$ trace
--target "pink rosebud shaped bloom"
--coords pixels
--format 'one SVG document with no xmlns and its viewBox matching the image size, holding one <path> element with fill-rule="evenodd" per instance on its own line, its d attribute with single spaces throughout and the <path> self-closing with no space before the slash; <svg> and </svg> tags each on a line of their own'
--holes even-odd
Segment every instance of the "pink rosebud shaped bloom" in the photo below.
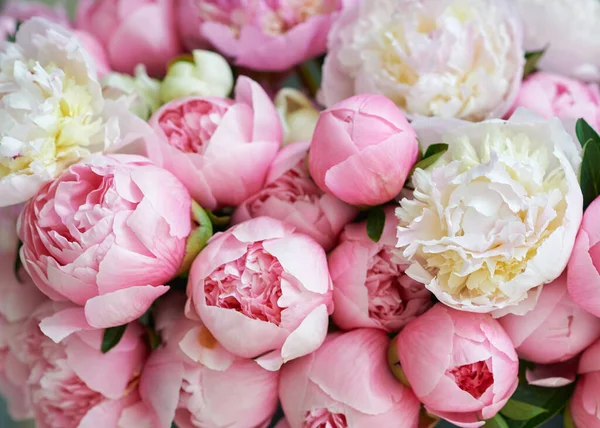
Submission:
<svg viewBox="0 0 600 428">
<path fill-rule="evenodd" d="M 23 243 L 21 259 L 36 285 L 50 298 L 57 301 L 70 301 L 81 306 L 79 315 L 58 313 L 48 323 L 44 332 L 57 341 L 68 335 L 67 325 L 74 331 L 86 327 L 103 328 L 125 324 L 136 319 L 144 313 L 155 299 L 169 290 L 164 284 L 178 272 L 185 252 L 186 240 L 191 230 L 191 198 L 183 185 L 169 172 L 155 166 L 143 157 L 131 155 L 90 156 L 85 163 L 73 165 L 56 180 L 43 188 L 26 206 L 20 218 L 20 236 Z"/>
<path fill-rule="evenodd" d="M 153 353 L 143 371 L 140 384 L 140 394 L 154 416 L 158 427 L 170 428 L 173 419 L 178 427 L 217 428 L 251 428 L 266 427 L 277 407 L 278 373 L 263 369 L 252 360 L 236 359 L 218 344 L 207 329 L 199 322 L 186 319 L 184 315 L 185 295 L 171 294 L 157 307 L 156 326 L 162 337 L 163 347 Z"/>
<path fill-rule="evenodd" d="M 357 0 L 260 0 L 249 2 L 242 0 L 211 0 L 199 2 L 194 0 L 184 0 L 179 3 L 178 14 L 183 40 L 189 49 L 213 47 L 224 55 L 233 58 L 236 65 L 258 70 L 271 71 L 283 71 L 325 52 L 329 29 L 341 10 Z"/>
<path fill-rule="evenodd" d="M 219 343 L 230 352 L 244 358 L 256 358 L 260 365 L 271 370 L 278 370 L 283 363 L 315 351 L 322 343 L 328 330 L 328 316 L 333 311 L 332 290 L 325 253 L 318 243 L 308 236 L 294 233 L 294 227 L 269 217 L 260 217 L 240 224 L 223 233 L 215 235 L 196 259 L 191 269 L 188 287 L 188 317 L 199 317 Z"/>
<path fill-rule="evenodd" d="M 306 163 L 306 158 L 310 143 L 299 142 L 288 145 L 278 153 L 271 166 L 263 189 L 242 203 L 235 212 L 232 218 L 234 224 L 262 216 L 267 216 L 284 221 L 296 227 L 297 232 L 306 234 L 314 238 L 327 252 L 334 246 L 343 227 L 357 215 L 358 211 L 335 197 L 322 191 L 311 178 Z"/>
<path fill-rule="evenodd" d="M 376 205 L 389 201 L 399 194 L 419 154 L 419 147 L 415 133 L 400 110 L 386 97 L 378 95 L 359 95 L 345 100 L 322 112 L 319 119 L 314 133 L 309 156 L 309 166 L 312 177 L 321 189 L 352 205 Z"/>
<path fill-rule="evenodd" d="M 405 327 L 396 338 L 396 349 L 402 369 L 415 394 L 425 406 L 428 411 L 462 427 L 478 427 L 484 425 L 484 421 L 493 417 L 506 403 L 518 385 L 518 358 L 510 339 L 498 322 L 488 314 L 477 314 L 455 310 L 437 303 L 433 308 Z"/>
<path fill-rule="evenodd" d="M 175 174 L 187 187 L 196 201 L 204 208 L 212 210 L 219 207 L 238 205 L 262 188 L 270 165 L 281 144 L 283 132 L 278 115 L 272 102 L 264 91 L 257 83 L 246 77 L 240 77 L 235 88 L 235 101 L 218 97 L 192 97 L 170 101 L 153 115 L 149 123 L 162 138 L 160 144 L 148 146 L 148 155 L 154 162 Z"/>
<path fill-rule="evenodd" d="M 182 51 L 175 20 L 175 11 L 174 0 L 142 0 L 138 1 L 124 0 L 82 0 L 78 2 L 76 25 L 77 29 L 86 31 L 96 37 L 106 49 L 111 66 L 115 71 L 132 74 L 139 63 L 144 64 L 151 75 L 159 76 L 165 73 L 169 62 Z"/>
<path fill-rule="evenodd" d="M 593 127 L 600 130 L 600 89 L 597 83 L 587 84 L 578 80 L 563 76 L 544 72 L 538 72 L 531 75 L 523 82 L 514 105 L 512 111 L 519 107 L 524 107 L 547 119 L 552 117 L 567 118 L 583 118 Z"/>
<path fill-rule="evenodd" d="M 398 332 L 409 322 L 431 307 L 431 293 L 420 283 L 407 276 L 404 272 L 410 263 L 402 263 L 395 253 L 397 219 L 394 214 L 394 207 L 385 207 L 386 220 L 382 235 L 377 244 L 368 236 L 366 222 L 347 224 L 340 238 L 340 243 L 329 256 L 329 268 L 334 286 L 333 293 L 335 308 L 333 319 L 337 326 L 345 330 L 364 327 L 378 328 L 390 332 Z"/>
<path fill-rule="evenodd" d="M 290 428 L 317 427 L 345 428 L 386 427 L 416 428 L 418 424 L 420 404 L 412 392 L 394 378 L 387 364 L 387 351 L 390 341 L 384 331 L 372 329 L 361 329 L 346 333 L 329 335 L 322 347 L 312 354 L 286 364 L 281 370 L 280 388 L 279 393 L 282 406 Z"/>
<path fill-rule="evenodd" d="M 600 340 L 597 341 L 582 354 L 579 364 L 578 372 L 580 375 L 574 392 L 570 402 L 570 412 L 574 423 L 577 428 L 596 428 L 600 427 L 600 414 L 598 410 L 600 407 Z"/>
<path fill-rule="evenodd" d="M 512 341 L 519 356 L 526 360 L 542 364 L 562 362 L 576 356 L 600 337 L 600 319 L 590 314 L 572 301 L 567 292 L 566 277 L 566 271 L 557 279 L 543 288 L 534 309 L 523 315 L 506 315 L 498 320 Z"/>
</svg>

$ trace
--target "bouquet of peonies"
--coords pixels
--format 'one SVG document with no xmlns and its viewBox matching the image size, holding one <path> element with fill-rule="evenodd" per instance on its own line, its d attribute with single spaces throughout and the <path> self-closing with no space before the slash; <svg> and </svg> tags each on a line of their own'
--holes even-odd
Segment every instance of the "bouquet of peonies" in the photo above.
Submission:
<svg viewBox="0 0 600 428">
<path fill-rule="evenodd" d="M 593 0 L 79 0 L 74 20 L 63 9 L 11 0 L 0 15 L 0 389 L 14 420 L 32 420 L 41 428 L 430 428 L 444 420 L 461 427 L 536 428 L 562 413 L 567 428 L 600 428 L 600 135 L 600 2 Z"/>
</svg>

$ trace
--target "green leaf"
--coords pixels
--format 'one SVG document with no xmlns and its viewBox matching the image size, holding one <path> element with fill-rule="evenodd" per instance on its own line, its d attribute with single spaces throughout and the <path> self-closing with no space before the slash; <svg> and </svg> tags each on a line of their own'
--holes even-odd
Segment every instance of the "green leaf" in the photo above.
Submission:
<svg viewBox="0 0 600 428">
<path fill-rule="evenodd" d="M 23 23 L 23 21 L 18 20 L 15 25 L 15 29 L 14 33 L 11 33 L 6 36 L 6 41 L 13 43 L 17 42 L 16 41 L 16 34 Z"/>
<path fill-rule="evenodd" d="M 543 408 L 533 405 L 512 399 L 510 399 L 502 409 L 500 412 L 502 415 L 507 417 L 513 420 L 520 421 L 525 421 L 533 418 L 543 413 L 547 412 L 547 410 Z"/>
<path fill-rule="evenodd" d="M 21 248 L 24 244 L 19 240 L 17 247 L 16 257 L 15 260 L 13 268 L 13 272 L 15 277 L 19 283 L 23 284 L 25 281 L 21 278 L 20 274 L 20 270 L 22 266 L 22 264 L 20 256 L 20 252 Z"/>
<path fill-rule="evenodd" d="M 115 347 L 119 342 L 123 336 L 127 327 L 127 323 L 126 325 L 108 328 L 105 330 L 101 346 L 101 351 L 105 354 Z"/>
<path fill-rule="evenodd" d="M 380 205 L 376 207 L 374 207 L 369 211 L 366 224 L 368 237 L 375 242 L 379 242 L 385 225 L 385 213 Z"/>
<path fill-rule="evenodd" d="M 213 223 L 209 215 L 209 211 L 205 211 L 200 205 L 193 201 L 192 204 L 192 216 L 197 225 L 190 234 L 187 239 L 185 253 L 179 272 L 180 275 L 186 275 L 196 257 L 207 244 L 208 240 L 213 236 Z"/>
<path fill-rule="evenodd" d="M 600 142 L 590 139 L 584 144 L 582 156 L 582 160 L 580 174 L 580 184 L 584 201 L 584 209 L 600 195 Z"/>
<path fill-rule="evenodd" d="M 413 167 L 413 171 L 418 168 L 422 169 L 426 169 L 435 163 L 448 149 L 448 144 L 442 143 L 434 144 L 428 147 L 421 160 Z"/>
<path fill-rule="evenodd" d="M 598 144 L 600 144 L 600 137 L 596 131 L 589 125 L 586 120 L 582 118 L 577 121 L 576 126 L 576 134 L 580 143 L 582 147 L 590 140 L 594 140 Z"/>
<path fill-rule="evenodd" d="M 523 78 L 527 77 L 535 71 L 537 67 L 538 62 L 542 57 L 546 50 L 545 48 L 541 50 L 528 52 L 525 55 L 525 59 L 526 61 L 524 67 Z"/>
<path fill-rule="evenodd" d="M 570 402 L 566 404 L 564 413 L 563 417 L 564 427 L 567 428 L 576 428 L 571 412 L 570 407 Z"/>
<path fill-rule="evenodd" d="M 497 415 L 492 418 L 488 420 L 486 420 L 484 427 L 485 428 L 509 428 L 509 426 L 507 422 L 499 415 Z"/>
<path fill-rule="evenodd" d="M 227 226 L 231 220 L 231 216 L 219 216 L 210 211 L 206 211 L 206 213 L 214 226 Z"/>
</svg>

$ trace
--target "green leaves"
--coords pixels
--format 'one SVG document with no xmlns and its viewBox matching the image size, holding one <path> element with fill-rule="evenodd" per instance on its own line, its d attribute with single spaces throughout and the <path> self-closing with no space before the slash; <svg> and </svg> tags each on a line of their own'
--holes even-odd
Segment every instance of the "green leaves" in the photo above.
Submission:
<svg viewBox="0 0 600 428">
<path fill-rule="evenodd" d="M 448 144 L 442 143 L 437 143 L 439 144 L 434 144 L 428 147 L 423 156 L 421 160 L 413 167 L 413 171 L 418 168 L 422 169 L 426 169 L 435 163 L 448 149 Z"/>
<path fill-rule="evenodd" d="M 23 21 L 18 20 L 16 23 L 14 33 L 11 33 L 6 36 L 6 41 L 9 42 L 13 43 L 16 42 L 16 34 L 23 23 Z"/>
<path fill-rule="evenodd" d="M 520 421 L 526 421 L 535 417 L 543 413 L 547 412 L 547 410 L 530 404 L 512 399 L 510 399 L 501 411 L 501 414 L 513 420 Z"/>
<path fill-rule="evenodd" d="M 525 78 L 531 74 L 536 70 L 538 62 L 546 51 L 546 48 L 541 50 L 528 52 L 525 55 L 525 59 L 526 61 L 524 67 L 523 78 Z"/>
<path fill-rule="evenodd" d="M 583 119 L 578 119 L 576 126 L 576 133 L 579 141 L 583 148 L 582 156 L 582 160 L 580 172 L 580 184 L 584 201 L 584 210 L 600 195 L 600 137 L 592 127 Z"/>
<path fill-rule="evenodd" d="M 20 270 L 22 266 L 21 258 L 20 257 L 20 251 L 23 244 L 20 240 L 19 240 L 17 248 L 16 256 L 13 268 L 13 272 L 15 277 L 20 284 L 24 283 L 24 282 L 20 275 Z"/>
<path fill-rule="evenodd" d="M 486 421 L 484 428 L 509 428 L 509 426 L 502 416 L 499 415 L 499 414 Z"/>
<path fill-rule="evenodd" d="M 384 211 L 381 206 L 377 206 L 370 209 L 367 217 L 367 221 L 366 225 L 367 229 L 367 234 L 371 240 L 375 242 L 379 242 L 384 229 L 386 216 Z"/>
<path fill-rule="evenodd" d="M 128 325 L 121 325 L 123 326 L 112 327 L 105 330 L 101 346 L 101 351 L 105 354 L 115 347 L 119 342 L 123 336 Z"/>
<path fill-rule="evenodd" d="M 576 124 L 576 134 L 580 143 L 583 147 L 589 140 L 600 141 L 600 137 L 596 131 L 583 119 L 579 119 Z"/>
<path fill-rule="evenodd" d="M 198 226 L 194 229 L 193 229 L 187 240 L 185 254 L 179 272 L 182 275 L 186 275 L 196 257 L 207 244 L 208 240 L 213 236 L 213 224 L 210 214 L 194 201 L 192 203 L 192 217 Z M 212 217 L 216 219 L 219 217 Z"/>
</svg>

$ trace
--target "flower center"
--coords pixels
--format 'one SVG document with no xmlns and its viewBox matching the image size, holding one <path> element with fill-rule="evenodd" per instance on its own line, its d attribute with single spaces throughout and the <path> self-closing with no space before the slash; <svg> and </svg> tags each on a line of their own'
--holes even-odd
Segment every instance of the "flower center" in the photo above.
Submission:
<svg viewBox="0 0 600 428">
<path fill-rule="evenodd" d="M 345 415 L 340 413 L 332 413 L 325 409 L 318 409 L 307 412 L 303 424 L 303 428 L 348 428 L 348 424 Z"/>
<path fill-rule="evenodd" d="M 488 367 L 488 364 L 484 361 L 480 361 L 475 363 L 460 366 L 447 370 L 446 375 L 453 379 L 458 387 L 472 395 L 475 399 L 479 399 L 494 382 L 494 378 Z"/>
</svg>

